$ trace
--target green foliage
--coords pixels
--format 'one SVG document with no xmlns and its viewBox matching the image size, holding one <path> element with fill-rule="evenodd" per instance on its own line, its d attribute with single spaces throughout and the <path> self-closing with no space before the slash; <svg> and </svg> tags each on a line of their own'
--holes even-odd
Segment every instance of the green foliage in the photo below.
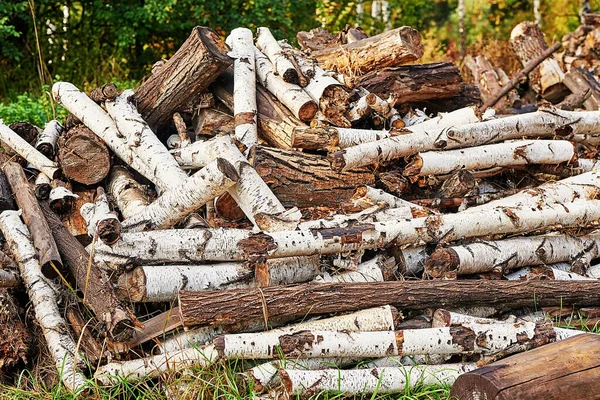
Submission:
<svg viewBox="0 0 600 400">
<path fill-rule="evenodd" d="M 50 100 L 49 86 L 42 87 L 43 95 L 33 95 L 29 93 L 25 93 L 17 96 L 15 100 L 5 105 L 0 102 L 0 118 L 7 124 L 24 121 L 29 122 L 39 127 L 43 128 L 47 122 L 55 118 L 64 119 L 68 113 L 65 109 Z"/>
</svg>

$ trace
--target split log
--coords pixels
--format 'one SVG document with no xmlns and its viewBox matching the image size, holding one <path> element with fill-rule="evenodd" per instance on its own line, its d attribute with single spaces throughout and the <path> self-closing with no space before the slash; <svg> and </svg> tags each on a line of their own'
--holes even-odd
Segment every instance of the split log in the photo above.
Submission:
<svg viewBox="0 0 600 400">
<path fill-rule="evenodd" d="M 537 306 L 597 305 L 597 293 L 600 288 L 600 283 L 592 281 L 523 281 L 458 280 L 454 281 L 404 281 L 357 283 L 307 284 L 272 287 L 257 289 L 234 289 L 225 291 L 181 292 L 179 298 L 181 312 L 185 326 L 202 325 L 224 326 L 263 318 L 264 307 L 261 298 L 266 302 L 269 318 L 292 316 L 304 317 L 317 314 L 351 311 L 388 304 L 403 309 L 421 309 L 441 306 L 445 307 L 476 306 L 497 307 L 502 309 Z"/>
<path fill-rule="evenodd" d="M 37 255 L 36 259 L 42 267 L 42 271 L 45 276 L 53 278 L 57 276 L 55 268 L 60 271 L 62 265 L 62 261 L 56 244 L 52 237 L 48 224 L 44 218 L 42 210 L 29 184 L 22 168 L 19 164 L 12 162 L 5 162 L 2 168 L 13 192 L 17 204 L 22 213 L 23 219 L 27 225 L 32 238 L 34 247 Z"/>
<path fill-rule="evenodd" d="M 97 196 L 94 203 L 86 203 L 81 206 L 80 211 L 82 217 L 85 221 L 88 228 L 88 235 L 94 239 L 97 234 L 99 239 L 107 245 L 111 245 L 118 241 L 121 233 L 121 225 L 115 213 L 111 211 L 107 196 L 102 188 L 97 188 Z"/>
<path fill-rule="evenodd" d="M 559 102 L 569 91 L 562 82 L 564 78 L 564 73 L 555 59 L 550 58 L 542 61 L 540 65 L 528 74 L 532 88 L 544 98 L 549 101 L 554 102 Z M 548 47 L 543 34 L 539 26 L 535 23 L 526 21 L 517 25 L 511 32 L 510 45 L 520 60 L 524 67 L 532 61 L 543 54 Z"/>
<path fill-rule="evenodd" d="M 299 118 L 302 121 L 310 121 L 316 114 L 318 108 L 316 104 L 304 90 L 299 86 L 286 82 L 274 74 L 273 66 L 266 56 L 257 49 L 255 49 L 256 72 L 259 82 L 293 113 L 295 117 Z"/>
<path fill-rule="evenodd" d="M 515 89 L 512 89 L 507 93 L 506 98 L 508 101 L 509 106 L 515 109 L 520 109 L 522 105 L 522 101 L 518 93 Z M 496 68 L 495 71 L 498 77 L 500 83 L 502 87 L 505 87 L 512 84 L 505 72 L 502 68 Z"/>
<path fill-rule="evenodd" d="M 112 119 L 103 109 L 72 84 L 65 82 L 58 82 L 53 85 L 52 91 L 55 100 L 66 108 L 99 137 L 103 140 L 106 145 L 120 158 L 126 163 L 160 188 L 164 188 L 168 187 L 168 183 L 163 182 L 156 177 L 154 171 L 132 150 Z"/>
<path fill-rule="evenodd" d="M 485 356 L 492 356 L 499 353 L 508 354 L 533 348 L 553 342 L 557 339 L 551 321 L 537 323 L 523 322 L 512 324 L 466 324 L 459 327 L 448 327 L 393 331 L 365 332 L 355 332 L 320 330 L 303 330 L 285 333 L 276 330 L 268 332 L 218 335 L 214 340 L 214 345 L 220 356 L 226 359 L 262 359 L 286 357 L 291 358 L 322 358 L 326 357 L 363 358 L 383 357 L 393 355 L 402 355 L 406 356 L 426 354 L 481 354 Z"/>
<path fill-rule="evenodd" d="M 116 166 L 111 169 L 107 186 L 109 192 L 115 200 L 124 219 L 129 218 L 142 211 L 151 203 L 146 193 L 146 188 L 135 180 L 133 176 L 125 167 L 120 166 Z"/>
<path fill-rule="evenodd" d="M 460 93 L 462 80 L 459 69 L 451 62 L 440 62 L 436 63 L 410 65 L 393 68 L 377 69 L 360 76 L 345 77 L 345 82 L 350 88 L 361 87 L 383 98 L 393 97 L 393 105 L 397 107 L 403 104 L 451 97 Z"/>
<path fill-rule="evenodd" d="M 157 131 L 161 128 L 170 124 L 174 112 L 182 111 L 220 75 L 228 67 L 232 64 L 232 60 L 227 56 L 228 49 L 215 31 L 205 27 L 195 27 L 191 34 L 174 55 L 155 73 L 136 90 L 134 99 L 139 111 L 152 130 Z"/>
<path fill-rule="evenodd" d="M 0 140 L 25 159 L 30 163 L 38 170 L 53 178 L 58 178 L 61 172 L 56 163 L 50 160 L 31 145 L 24 139 L 6 125 L 0 120 Z"/>
<path fill-rule="evenodd" d="M 285 208 L 239 150 L 233 143 L 230 137 L 221 137 L 202 142 L 198 142 L 172 153 L 182 168 L 203 168 L 218 157 L 225 158 L 234 164 L 239 175 L 240 179 L 228 192 L 234 199 L 249 220 L 254 224 L 257 215 L 261 214 L 270 215 L 285 213 Z"/>
<path fill-rule="evenodd" d="M 129 361 L 117 362 L 112 362 L 98 368 L 94 374 L 94 378 L 103 385 L 116 385 L 123 381 L 132 382 L 140 381 L 159 377 L 163 373 L 175 370 L 180 370 L 187 367 L 206 367 L 212 364 L 217 358 L 217 354 L 212 345 L 203 347 L 186 349 L 179 352 L 162 354 L 158 355 Z"/>
<path fill-rule="evenodd" d="M 49 159 L 53 159 L 56 152 L 56 144 L 59 136 L 60 136 L 64 129 L 58 120 L 53 120 L 47 123 L 43 131 L 38 138 L 35 146 L 37 150 Z"/>
<path fill-rule="evenodd" d="M 591 111 L 597 111 L 600 107 L 600 84 L 589 70 L 579 67 L 581 68 L 571 68 L 565 75 L 563 81 L 564 85 L 573 93 L 584 93 L 589 91 L 589 97 L 582 102 L 586 110 Z"/>
<path fill-rule="evenodd" d="M 425 365 L 416 365 L 412 367 L 390 367 L 346 370 L 330 369 L 317 370 L 313 371 L 300 369 L 280 369 L 279 373 L 284 387 L 287 394 L 293 396 L 310 396 L 325 391 L 340 392 L 349 395 L 363 395 L 369 393 L 402 393 L 420 385 L 452 385 L 460 375 L 476 369 L 476 363 L 464 363 L 462 364 Z"/>
<path fill-rule="evenodd" d="M 600 347 L 600 340 L 597 335 L 589 334 L 584 334 L 553 344 L 512 356 L 479 369 L 461 375 L 456 381 L 452 388 L 450 396 L 462 399 L 495 399 L 540 398 L 552 399 L 567 398 L 589 398 L 591 393 L 595 393 L 596 383 L 595 377 L 598 373 L 597 352 Z"/>
<path fill-rule="evenodd" d="M 114 121 L 120 133 L 125 136 L 125 139 L 130 147 L 154 174 L 157 180 L 166 184 L 160 190 L 176 188 L 187 178 L 187 174 L 181 169 L 168 150 L 142 118 L 133 102 L 134 96 L 132 90 L 126 90 L 116 98 L 114 102 L 107 102 L 106 105 L 107 112 Z"/>
<path fill-rule="evenodd" d="M 92 262 L 89 255 L 84 248 L 69 232 L 59 219 L 47 206 L 43 205 L 42 210 L 46 221 L 47 220 L 54 238 L 69 270 L 77 283 L 77 288 L 83 292 L 83 301 L 96 315 L 97 319 L 105 324 L 107 330 L 115 341 L 125 341 L 131 336 L 133 323 L 130 317 L 130 313 L 120 302 L 115 294 L 111 283 L 104 273 L 109 268 L 101 262 Z"/>
<path fill-rule="evenodd" d="M 417 60 L 422 56 L 424 50 L 419 33 L 415 29 L 405 26 L 374 36 L 343 45 L 319 50 L 311 52 L 311 56 L 315 58 L 324 70 L 334 70 L 344 73 L 350 72 L 362 74 L 386 67 L 394 67 Z"/>
<path fill-rule="evenodd" d="M 68 334 L 68 329 L 65 321 L 62 317 L 57 304 L 56 293 L 49 281 L 42 273 L 40 265 L 37 260 L 36 251 L 31 241 L 28 229 L 21 220 L 17 211 L 4 211 L 0 216 L 0 227 L 17 262 L 30 299 L 35 311 L 36 318 L 41 327 L 52 358 L 64 385 L 71 391 L 77 393 L 83 391 L 87 386 L 86 378 L 81 371 L 84 358 L 78 352 L 76 344 Z"/>
<path fill-rule="evenodd" d="M 60 160 L 61 166 L 66 177 L 77 182 L 88 185 L 96 184 L 106 177 L 110 169 L 110 154 L 103 141 L 84 125 L 78 125 L 60 136 L 58 143 L 58 159 Z"/>
<path fill-rule="evenodd" d="M 577 156 L 577 149 L 571 142 L 564 140 L 517 140 L 506 143 L 493 144 L 462 149 L 443 151 L 433 151 L 421 153 L 411 157 L 403 173 L 406 176 L 413 176 L 440 175 L 450 173 L 460 169 L 474 170 L 498 167 L 509 167 L 521 165 L 571 163 L 576 162 Z"/>
<path fill-rule="evenodd" d="M 364 169 L 355 169 L 340 173 L 332 172 L 327 160 L 321 156 L 297 152 L 257 146 L 251 153 L 249 158 L 256 171 L 286 208 L 295 207 L 303 208 L 324 205 L 334 208 L 349 200 L 355 191 L 356 186 L 367 184 L 374 185 L 375 179 L 374 174 Z"/>
<path fill-rule="evenodd" d="M 22 364 L 27 364 L 33 342 L 33 336 L 21 319 L 21 313 L 17 301 L 11 293 L 0 286 L 0 323 L 2 327 L 0 331 L 0 372 L 4 373 L 8 372 Z M 0 273 L 5 272 L 0 269 Z"/>
<path fill-rule="evenodd" d="M 137 231 L 155 229 L 164 229 L 172 227 L 191 213 L 196 211 L 209 201 L 220 195 L 241 179 L 231 163 L 222 158 L 218 158 L 178 185 L 169 189 L 153 202 L 138 213 L 133 215 L 122 222 L 123 230 L 128 231 Z"/>
<path fill-rule="evenodd" d="M 234 59 L 234 96 L 235 134 L 236 139 L 246 146 L 248 150 L 258 143 L 257 122 L 256 85 L 255 57 L 252 32 L 246 28 L 237 28 L 232 30 L 229 37 L 227 38 L 227 42 L 232 49 L 232 56 Z M 267 28 L 262 28 L 258 28 L 259 40 L 262 29 L 267 29 L 262 34 L 269 36 L 274 42 L 265 43 L 265 47 L 269 50 L 268 56 L 283 58 L 287 61 L 281 54 L 277 54 L 277 49 L 273 48 L 273 44 L 278 47 L 277 43 L 270 33 Z M 276 68 L 283 68 L 282 64 L 275 64 Z M 281 74 L 287 82 L 285 77 L 290 75 Z"/>
<path fill-rule="evenodd" d="M 475 83 L 479 86 L 482 100 L 485 105 L 492 100 L 496 94 L 500 92 L 502 86 L 499 77 L 490 61 L 483 55 L 479 55 L 474 58 L 468 54 L 463 60 L 464 64 L 470 71 Z M 506 104 L 502 99 L 496 103 L 496 108 L 501 109 L 505 108 Z"/>
<path fill-rule="evenodd" d="M 276 72 L 286 83 L 299 84 L 299 79 L 298 72 L 292 63 L 284 53 L 281 47 L 268 28 L 264 27 L 259 27 L 257 30 L 256 46 L 265 54 L 273 65 L 275 74 Z"/>
<path fill-rule="evenodd" d="M 176 300 L 180 290 L 207 290 L 255 287 L 253 266 L 249 263 L 238 263 L 231 262 L 211 265 L 187 265 L 147 266 L 139 267 L 120 276 L 116 287 L 120 297 L 134 302 L 168 302 Z M 275 285 L 308 282 L 318 275 L 319 271 L 318 257 L 293 257 L 284 259 L 268 261 L 271 284 Z"/>
<path fill-rule="evenodd" d="M 546 265 L 572 261 L 585 255 L 590 260 L 598 256 L 600 241 L 600 234 L 592 234 L 579 237 L 573 237 L 565 234 L 528 237 L 520 237 L 497 241 L 486 241 L 439 249 L 434 252 L 425 263 L 425 269 L 427 274 L 435 278 L 442 277 L 448 272 L 452 272 L 458 275 L 465 275 L 498 271 L 504 274 L 508 270 L 531 265 Z"/>
</svg>

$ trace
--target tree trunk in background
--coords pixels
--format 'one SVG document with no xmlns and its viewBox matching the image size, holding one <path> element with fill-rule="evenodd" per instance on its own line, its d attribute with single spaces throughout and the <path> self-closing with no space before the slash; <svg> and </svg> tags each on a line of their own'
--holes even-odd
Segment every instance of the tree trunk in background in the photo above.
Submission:
<svg viewBox="0 0 600 400">
<path fill-rule="evenodd" d="M 466 53 L 466 19 L 465 0 L 459 0 L 458 5 L 459 30 L 459 42 L 461 60 L 465 57 Z"/>
</svg>

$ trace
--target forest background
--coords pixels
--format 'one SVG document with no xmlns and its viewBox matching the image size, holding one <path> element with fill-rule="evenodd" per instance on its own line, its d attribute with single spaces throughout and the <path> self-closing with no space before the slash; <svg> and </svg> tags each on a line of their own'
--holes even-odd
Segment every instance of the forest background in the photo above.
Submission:
<svg viewBox="0 0 600 400">
<path fill-rule="evenodd" d="M 295 43 L 295 32 L 320 27 L 335 32 L 349 25 L 359 24 L 370 36 L 394 27 L 409 25 L 420 31 L 427 52 L 420 62 L 448 60 L 460 63 L 459 6 L 459 0 L 393 0 L 386 1 L 314 0 L 100 0 L 73 1 L 31 0 L 24 1 L 4 0 L 0 2 L 0 115 L 7 123 L 24 120 L 41 125 L 57 113 L 49 98 L 48 89 L 55 80 L 69 81 L 86 90 L 108 82 L 114 82 L 121 87 L 134 87 L 147 75 L 154 61 L 170 58 L 196 25 L 209 26 L 225 37 L 235 27 L 247 27 L 253 30 L 260 26 L 269 26 L 277 38 Z M 496 66 L 512 73 L 518 66 L 506 43 L 512 28 L 522 20 L 538 20 L 550 44 L 578 26 L 582 0 L 460 0 L 465 6 L 466 48 L 469 53 L 485 53 Z M 600 0 L 587 1 L 591 10 L 600 9 Z"/>
</svg>

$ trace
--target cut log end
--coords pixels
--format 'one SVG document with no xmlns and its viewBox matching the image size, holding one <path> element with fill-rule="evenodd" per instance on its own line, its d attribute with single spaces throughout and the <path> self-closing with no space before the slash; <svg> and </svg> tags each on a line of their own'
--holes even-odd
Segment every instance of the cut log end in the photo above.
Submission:
<svg viewBox="0 0 600 400">
<path fill-rule="evenodd" d="M 108 150 L 105 145 L 103 140 L 96 136 L 93 132 L 83 125 L 77 125 L 59 138 L 58 148 L 59 147 L 58 156 L 64 173 L 67 177 L 77 182 L 88 185 L 96 184 L 106 177 L 110 170 L 110 155 Z"/>
<path fill-rule="evenodd" d="M 227 221 L 238 221 L 245 217 L 243 210 L 238 206 L 236 202 L 233 198 L 229 193 L 224 193 L 223 195 L 219 196 L 216 200 L 214 205 L 216 214 Z"/>
<path fill-rule="evenodd" d="M 105 244 L 110 245 L 114 244 L 119 240 L 121 233 L 121 225 L 118 219 L 113 218 L 109 218 L 103 220 L 99 222 L 97 228 L 98 236 Z"/>
<path fill-rule="evenodd" d="M 147 294 L 146 289 L 146 277 L 143 268 L 136 268 L 131 271 L 123 274 L 118 279 L 116 293 L 121 299 L 126 299 L 133 302 L 140 302 L 144 300 Z"/>
<path fill-rule="evenodd" d="M 426 274 L 433 278 L 443 278 L 447 273 L 456 271 L 460 262 L 458 255 L 455 250 L 448 248 L 436 250 L 426 261 L 424 265 Z"/>
<path fill-rule="evenodd" d="M 318 110 L 318 106 L 313 102 L 307 102 L 301 106 L 298 113 L 298 117 L 303 121 L 305 122 L 310 121 L 314 118 Z"/>
<path fill-rule="evenodd" d="M 339 151 L 338 151 L 328 155 L 327 158 L 331 165 L 331 167 L 334 171 L 338 172 L 342 172 L 346 166 L 346 162 L 344 158 L 345 152 L 346 154 L 345 150 L 341 150 Z"/>
<path fill-rule="evenodd" d="M 298 72 L 294 69 L 289 69 L 284 72 L 282 77 L 284 81 L 290 83 L 295 84 L 299 84 L 299 77 Z"/>
</svg>

